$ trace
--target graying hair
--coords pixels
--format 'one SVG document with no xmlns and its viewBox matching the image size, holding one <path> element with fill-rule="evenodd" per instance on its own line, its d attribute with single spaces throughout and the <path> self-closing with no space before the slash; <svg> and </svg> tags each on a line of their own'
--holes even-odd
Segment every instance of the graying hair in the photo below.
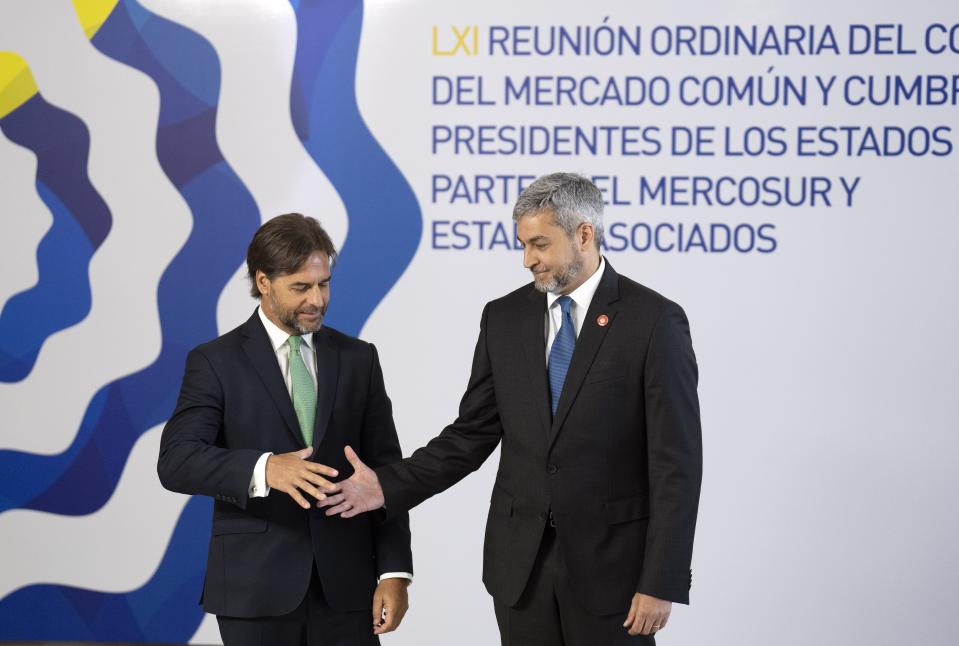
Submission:
<svg viewBox="0 0 959 646">
<path fill-rule="evenodd" d="M 552 211 L 557 224 L 572 238 L 580 224 L 587 222 L 593 226 L 597 248 L 603 240 L 604 229 L 603 220 L 603 199 L 601 191 L 588 178 L 572 173 L 555 173 L 539 177 L 521 192 L 513 209 L 513 220 L 518 221 L 522 218 L 547 210 Z"/>
</svg>

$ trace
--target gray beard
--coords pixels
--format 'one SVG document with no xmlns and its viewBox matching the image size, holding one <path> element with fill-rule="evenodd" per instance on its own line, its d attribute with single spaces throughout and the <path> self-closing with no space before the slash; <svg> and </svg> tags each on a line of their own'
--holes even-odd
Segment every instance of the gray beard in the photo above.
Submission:
<svg viewBox="0 0 959 646">
<path fill-rule="evenodd" d="M 323 312 L 320 315 L 315 326 L 306 326 L 299 323 L 295 311 L 289 311 L 281 308 L 271 293 L 268 297 L 270 300 L 273 311 L 284 326 L 295 331 L 300 335 L 315 333 L 321 328 L 324 316 Z"/>
<path fill-rule="evenodd" d="M 574 260 L 554 274 L 553 278 L 547 282 L 541 283 L 534 278 L 534 286 L 539 292 L 555 294 L 559 293 L 578 277 L 582 271 L 584 264 L 584 260 L 582 256 L 577 256 Z"/>
</svg>

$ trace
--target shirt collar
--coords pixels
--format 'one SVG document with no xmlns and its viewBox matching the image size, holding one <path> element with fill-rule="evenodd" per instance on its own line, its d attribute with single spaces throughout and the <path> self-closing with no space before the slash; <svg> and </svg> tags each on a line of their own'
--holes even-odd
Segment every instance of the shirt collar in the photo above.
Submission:
<svg viewBox="0 0 959 646">
<path fill-rule="evenodd" d="M 605 267 L 605 260 L 601 255 L 601 261 L 599 266 L 595 272 L 579 287 L 569 294 L 570 298 L 576 303 L 577 310 L 585 312 L 588 308 L 601 280 Z M 547 293 L 547 309 L 548 311 L 562 295 L 560 294 Z"/>
<path fill-rule="evenodd" d="M 267 317 L 260 305 L 257 309 L 260 319 L 265 328 L 275 352 L 279 351 L 287 342 L 290 335 L 280 328 Z M 312 350 L 313 342 L 312 334 L 299 335 L 303 343 Z"/>
</svg>

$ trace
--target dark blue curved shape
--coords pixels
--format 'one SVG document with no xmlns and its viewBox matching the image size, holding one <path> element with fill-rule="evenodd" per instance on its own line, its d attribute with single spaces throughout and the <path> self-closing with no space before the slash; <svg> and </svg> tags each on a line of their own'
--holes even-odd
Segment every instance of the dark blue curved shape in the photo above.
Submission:
<svg viewBox="0 0 959 646">
<path fill-rule="evenodd" d="M 37 255 L 39 278 L 35 285 L 10 297 L 0 312 L 0 382 L 15 382 L 24 379 L 32 370 L 43 343 L 53 334 L 78 323 L 89 313 L 91 298 L 88 271 L 91 258 L 107 236 L 112 223 L 109 208 L 91 183 L 87 171 L 89 151 L 89 133 L 84 123 L 77 117 L 52 105 L 38 93 L 0 120 L 0 129 L 7 138 L 33 152 L 37 159 L 37 192 L 53 215 L 53 224 L 38 246 Z"/>
<path fill-rule="evenodd" d="M 143 587 L 127 593 L 105 593 L 66 586 L 45 584 L 28 586 L 15 591 L 0 601 L 0 640 L 105 641 L 185 643 L 192 637 L 204 614 L 197 602 L 206 558 L 206 544 L 210 531 L 212 503 L 208 498 L 193 497 L 185 506 L 158 570 Z"/>
<path fill-rule="evenodd" d="M 216 104 L 220 81 L 218 60 L 212 46 L 193 32 L 148 12 L 133 0 L 120 2 L 92 40 L 102 53 L 146 73 L 156 82 L 162 99 L 156 145 L 160 164 L 184 197 L 193 214 L 193 227 L 188 240 L 164 272 L 157 291 L 162 338 L 160 356 L 147 368 L 104 386 L 92 399 L 72 445 L 61 455 L 45 456 L 0 450 L 0 472 L 10 475 L 2 481 L 1 511 L 15 506 L 68 515 L 88 514 L 100 508 L 112 494 L 131 447 L 143 432 L 165 420 L 173 408 L 187 350 L 217 335 L 215 308 L 222 289 L 244 257 L 246 244 L 259 224 L 259 212 L 250 194 L 223 159 L 215 138 Z"/>
<path fill-rule="evenodd" d="M 103 386 L 91 400 L 73 443 L 64 453 L 52 457 L 0 450 L 0 511 L 20 507 L 68 515 L 89 514 L 103 506 L 113 492 L 133 444 L 144 432 L 165 420 L 173 409 L 188 350 L 217 335 L 216 306 L 220 293 L 244 258 L 246 245 L 260 222 L 259 212 L 250 194 L 223 158 L 214 135 L 220 80 L 219 63 L 214 49 L 197 34 L 146 11 L 135 0 L 121 0 L 92 41 L 103 54 L 146 73 L 159 87 L 161 105 L 157 136 L 157 155 L 163 169 L 190 207 L 194 221 L 189 238 L 162 274 L 157 293 L 162 340 L 159 357 L 147 368 Z M 193 635 L 203 616 L 197 604 L 204 570 L 210 511 L 209 500 L 194 498 L 178 526 L 164 562 L 146 589 L 125 595 L 110 595 L 55 586 L 33 586 L 14 592 L 0 603 L 0 639 L 31 638 L 183 642 Z"/>
<path fill-rule="evenodd" d="M 159 358 L 144 370 L 104 386 L 91 401 L 72 446 L 62 454 L 50 457 L 0 451 L 0 511 L 16 506 L 66 514 L 88 514 L 104 504 L 112 492 L 134 441 L 146 430 L 163 421 L 173 407 L 185 355 L 191 347 L 216 335 L 215 306 L 222 288 L 242 260 L 245 246 L 260 220 L 252 199 L 219 154 L 214 129 L 220 70 L 210 45 L 190 31 L 148 13 L 133 0 L 122 0 L 92 41 L 103 53 L 147 73 L 160 88 L 161 108 L 157 148 L 162 167 L 190 205 L 195 222 L 190 238 L 166 270 L 157 289 L 163 342 Z M 291 105 L 295 125 L 307 150 L 339 191 L 350 215 L 350 233 L 336 271 L 336 290 L 345 297 L 335 302 L 329 318 L 331 324 L 355 335 L 413 258 L 422 232 L 421 212 L 410 187 L 367 129 L 357 108 L 353 85 L 363 6 L 359 1 L 319 3 L 309 0 L 293 0 L 300 30 Z M 50 585 L 28 586 L 0 601 L 0 639 L 81 639 L 184 642 L 194 633 L 203 615 L 195 604 L 202 580 L 210 515 L 209 500 L 193 498 L 181 518 L 163 562 L 148 586 L 127 595 L 111 595 Z"/>
<path fill-rule="evenodd" d="M 335 296 L 327 319 L 330 325 L 350 334 L 358 335 L 372 312 L 398 280 L 414 256 L 422 234 L 422 215 L 414 193 L 397 167 L 380 146 L 362 119 L 355 95 L 355 70 L 362 23 L 363 5 L 361 0 L 290 0 L 297 15 L 298 36 L 291 95 L 291 112 L 295 129 L 304 146 L 342 198 L 349 216 L 349 232 L 334 273 Z"/>
</svg>

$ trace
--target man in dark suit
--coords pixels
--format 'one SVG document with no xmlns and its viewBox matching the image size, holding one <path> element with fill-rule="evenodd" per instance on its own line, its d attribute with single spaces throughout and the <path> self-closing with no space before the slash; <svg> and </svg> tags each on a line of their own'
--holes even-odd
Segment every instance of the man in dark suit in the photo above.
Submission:
<svg viewBox="0 0 959 646">
<path fill-rule="evenodd" d="M 402 463 L 370 468 L 350 454 L 356 473 L 319 504 L 347 518 L 385 505 L 386 514 L 402 513 L 475 471 L 501 442 L 500 462 L 492 494 L 485 539 L 483 579 L 491 596 L 504 645 L 591 646 L 626 643 L 654 643 L 652 635 L 666 625 L 672 602 L 687 603 L 691 579 L 690 564 L 700 488 L 702 460 L 696 365 L 686 315 L 677 304 L 615 272 L 599 253 L 602 231 L 602 194 L 590 181 L 577 175 L 559 173 L 539 178 L 519 196 L 513 215 L 533 283 L 485 305 L 469 381 L 456 421 Z"/>
<path fill-rule="evenodd" d="M 321 325 L 329 302 L 330 267 L 336 252 L 329 237 L 315 220 L 293 213 L 269 220 L 256 233 L 248 249 L 247 262 L 252 294 L 261 304 L 245 324 L 189 353 L 178 403 L 162 435 L 157 471 L 165 488 L 190 495 L 209 495 L 215 499 L 209 554 L 202 601 L 205 611 L 216 614 L 225 645 L 348 646 L 379 643 L 377 635 L 397 628 L 408 606 L 406 588 L 412 576 L 409 523 L 405 513 L 371 515 L 352 519 L 328 517 L 307 501 L 333 485 L 330 479 L 350 469 L 342 453 L 348 444 L 368 463 L 379 467 L 402 457 L 375 347 Z"/>
</svg>

